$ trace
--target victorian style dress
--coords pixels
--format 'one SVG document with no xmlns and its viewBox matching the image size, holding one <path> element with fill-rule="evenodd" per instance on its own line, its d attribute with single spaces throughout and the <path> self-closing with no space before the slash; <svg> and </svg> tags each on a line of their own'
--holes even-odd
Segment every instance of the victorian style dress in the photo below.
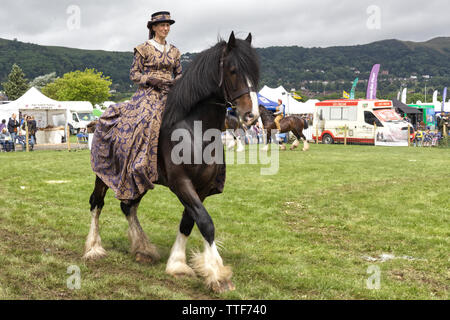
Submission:
<svg viewBox="0 0 450 320">
<path fill-rule="evenodd" d="M 147 84 L 150 78 L 169 80 L 180 77 L 182 70 L 180 60 L 180 51 L 171 44 L 160 45 L 153 40 L 149 40 L 135 48 L 133 63 L 130 72 L 130 79 L 140 86 L 130 101 L 110 106 L 100 118 L 95 131 L 91 149 L 91 166 L 96 175 L 110 188 L 114 190 L 116 198 L 123 200 L 131 200 L 136 199 L 146 191 L 153 188 L 153 182 L 157 180 L 157 148 L 162 116 L 167 96 L 167 89 L 159 89 Z"/>
</svg>

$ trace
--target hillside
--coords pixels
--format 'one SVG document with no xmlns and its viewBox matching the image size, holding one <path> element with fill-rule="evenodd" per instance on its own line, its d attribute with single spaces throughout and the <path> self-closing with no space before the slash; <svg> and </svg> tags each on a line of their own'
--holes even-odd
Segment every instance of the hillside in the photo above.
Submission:
<svg viewBox="0 0 450 320">
<path fill-rule="evenodd" d="M 363 90 L 365 86 L 364 79 L 368 78 L 373 64 L 380 63 L 383 74 L 379 76 L 380 90 L 388 92 L 395 91 L 405 80 L 400 78 L 418 77 L 407 87 L 422 86 L 423 76 L 430 75 L 431 79 L 427 80 L 430 86 L 444 86 L 450 84 L 450 37 L 438 37 L 425 42 L 417 42 L 393 40 L 380 41 L 364 45 L 321 48 L 306 48 L 297 46 L 257 48 L 261 61 L 261 85 L 277 86 L 282 85 L 288 88 L 303 88 L 318 92 L 348 89 L 355 76 L 361 78 L 358 89 Z M 129 91 L 131 83 L 128 78 L 129 68 L 132 62 L 132 52 L 112 52 L 97 50 L 86 50 L 49 46 L 44 46 L 12 40 L 0 39 L 0 81 L 4 81 L 14 62 L 20 65 L 28 79 L 56 71 L 58 76 L 77 69 L 94 68 L 111 77 L 117 91 Z M 183 57 L 183 66 L 187 65 L 196 53 L 185 53 Z"/>
</svg>

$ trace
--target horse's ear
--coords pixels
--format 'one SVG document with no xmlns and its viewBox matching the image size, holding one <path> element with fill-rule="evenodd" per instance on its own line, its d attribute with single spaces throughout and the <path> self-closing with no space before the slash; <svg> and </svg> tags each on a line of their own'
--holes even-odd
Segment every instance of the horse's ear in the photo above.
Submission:
<svg viewBox="0 0 450 320">
<path fill-rule="evenodd" d="M 251 44 L 252 40 L 252 36 L 250 32 L 245 40 Z"/>
<path fill-rule="evenodd" d="M 227 48 L 229 52 L 233 47 L 237 46 L 236 45 L 236 39 L 234 33 L 234 31 L 232 31 L 229 38 L 227 45 Z"/>
</svg>

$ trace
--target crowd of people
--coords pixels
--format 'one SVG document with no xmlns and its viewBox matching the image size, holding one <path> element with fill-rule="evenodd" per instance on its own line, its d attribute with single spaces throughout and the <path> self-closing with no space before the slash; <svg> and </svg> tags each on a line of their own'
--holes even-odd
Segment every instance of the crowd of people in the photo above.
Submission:
<svg viewBox="0 0 450 320">
<path fill-rule="evenodd" d="M 425 124 L 417 125 L 415 132 L 415 136 L 413 141 L 413 145 L 419 147 L 423 146 L 426 147 L 438 146 L 440 141 L 441 141 L 447 132 L 447 137 L 450 133 L 449 131 L 450 129 L 450 118 L 448 114 L 442 113 L 437 116 L 436 119 L 437 129 L 433 130 L 428 127 L 425 128 Z"/>
<path fill-rule="evenodd" d="M 13 113 L 6 123 L 6 119 L 2 119 L 0 126 L 0 138 L 1 152 L 8 152 L 16 150 L 16 144 L 20 144 L 22 147 L 22 151 L 26 151 L 26 141 L 27 143 L 26 135 L 28 129 L 28 142 L 29 150 L 33 151 L 34 146 L 36 143 L 36 136 L 37 126 L 36 121 L 33 116 L 19 114 L 19 119 L 17 119 L 17 115 Z"/>
</svg>

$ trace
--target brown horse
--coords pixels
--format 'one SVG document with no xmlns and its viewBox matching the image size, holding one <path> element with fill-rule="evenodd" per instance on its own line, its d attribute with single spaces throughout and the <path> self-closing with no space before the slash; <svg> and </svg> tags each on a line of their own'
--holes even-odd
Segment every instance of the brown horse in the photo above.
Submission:
<svg viewBox="0 0 450 320">
<path fill-rule="evenodd" d="M 302 150 L 305 151 L 309 150 L 309 145 L 306 138 L 303 134 L 303 130 L 308 128 L 307 120 L 295 115 L 291 115 L 283 118 L 280 122 L 280 133 L 291 132 L 295 135 L 296 139 L 293 143 L 289 150 L 295 149 L 299 144 L 299 138 L 303 141 L 304 146 Z M 272 112 L 268 111 L 263 105 L 259 105 L 259 111 L 260 115 L 266 134 L 266 144 L 265 148 L 267 149 L 269 141 L 272 136 L 272 131 L 277 131 L 276 125 L 274 121 L 275 117 Z M 281 149 L 285 151 L 286 147 L 283 142 L 281 145 Z"/>
<path fill-rule="evenodd" d="M 175 242 L 170 253 L 166 268 L 167 273 L 174 276 L 192 276 L 196 273 L 203 277 L 207 286 L 218 292 L 235 289 L 231 279 L 231 268 L 224 265 L 215 243 L 215 228 L 211 217 L 203 204 L 206 197 L 222 192 L 225 175 L 225 163 L 221 133 L 224 124 L 227 105 L 236 105 L 239 118 L 247 125 L 254 123 L 259 116 L 256 92 L 254 91 L 259 79 L 259 64 L 256 52 L 251 45 L 251 34 L 244 40 L 236 39 L 232 32 L 228 41 L 219 41 L 215 46 L 198 54 L 181 78 L 169 92 L 163 116 L 157 153 L 158 179 L 155 183 L 168 187 L 178 198 L 183 205 L 184 209 Z M 129 223 L 130 250 L 137 261 L 153 263 L 161 259 L 157 249 L 149 240 L 142 228 L 137 217 L 137 210 L 144 193 L 136 200 L 122 200 L 120 206 Z M 99 219 L 108 187 L 97 175 L 94 190 L 90 198 L 91 212 L 91 226 L 85 245 L 84 259 L 94 259 L 103 257 L 106 253 L 102 246 L 99 231 Z M 189 266 L 186 260 L 186 243 L 195 223 L 198 227 L 204 239 L 204 252 L 195 254 Z M 214 143 L 214 160 L 204 157 L 204 151 Z M 212 132 L 215 134 L 213 143 L 203 138 Z M 180 142 L 177 138 L 181 132 L 187 136 Z M 183 145 L 181 162 L 178 148 Z"/>
</svg>

